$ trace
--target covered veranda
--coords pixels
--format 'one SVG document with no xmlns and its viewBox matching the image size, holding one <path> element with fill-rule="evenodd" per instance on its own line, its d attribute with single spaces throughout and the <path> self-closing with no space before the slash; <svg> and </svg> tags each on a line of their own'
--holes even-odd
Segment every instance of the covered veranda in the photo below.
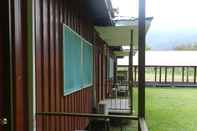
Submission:
<svg viewBox="0 0 197 131">
<path fill-rule="evenodd" d="M 75 112 L 71 113 L 64 112 L 64 113 L 49 112 L 45 112 L 37 113 L 39 115 L 54 116 L 52 115 L 59 116 L 67 116 L 87 118 L 96 119 L 101 119 L 107 121 L 111 119 L 128 120 L 137 120 L 139 125 L 138 126 L 138 131 L 147 131 L 148 129 L 145 120 L 145 73 L 144 75 L 145 67 L 145 36 L 148 29 L 153 18 L 145 18 L 144 1 L 142 0 L 140 3 L 139 15 L 139 19 L 130 20 L 128 25 L 104 26 L 96 26 L 95 28 L 98 32 L 100 36 L 113 50 L 113 52 L 117 58 L 122 56 L 122 54 L 128 54 L 129 58 L 129 80 L 126 86 L 128 89 L 127 95 L 119 96 L 117 94 L 117 90 L 123 86 L 116 84 L 116 76 L 115 71 L 117 65 L 114 65 L 114 88 L 116 93 L 112 93 L 110 97 L 100 102 L 100 104 L 104 104 L 107 108 L 107 112 L 97 113 L 79 113 Z M 133 67 L 133 55 L 136 49 L 139 51 L 139 69 L 138 94 L 139 92 L 138 99 L 138 110 L 136 114 L 133 110 Z M 121 47 L 124 46 L 129 46 L 131 50 L 122 50 Z M 106 126 L 106 130 L 110 130 L 107 124 Z"/>
</svg>

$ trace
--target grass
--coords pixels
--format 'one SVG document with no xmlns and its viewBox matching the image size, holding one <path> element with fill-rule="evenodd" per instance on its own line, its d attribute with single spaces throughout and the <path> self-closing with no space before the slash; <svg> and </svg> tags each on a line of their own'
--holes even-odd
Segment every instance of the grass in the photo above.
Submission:
<svg viewBox="0 0 197 131">
<path fill-rule="evenodd" d="M 150 131 L 197 131 L 197 89 L 187 88 L 147 88 L 146 91 L 146 118 Z"/>
<path fill-rule="evenodd" d="M 146 88 L 146 121 L 148 125 L 150 131 L 197 131 L 197 89 L 191 88 Z M 123 131 L 137 131 L 137 123 L 132 121 L 130 124 L 125 127 Z M 137 111 L 137 89 L 135 89 L 134 92 L 134 97 L 135 101 L 134 106 L 134 110 Z M 120 128 L 117 128 L 112 131 L 120 131 Z"/>
</svg>

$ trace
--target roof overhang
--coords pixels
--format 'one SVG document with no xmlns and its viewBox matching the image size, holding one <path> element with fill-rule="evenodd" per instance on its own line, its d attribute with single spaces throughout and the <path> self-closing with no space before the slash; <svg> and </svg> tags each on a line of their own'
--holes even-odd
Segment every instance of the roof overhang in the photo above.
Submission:
<svg viewBox="0 0 197 131">
<path fill-rule="evenodd" d="M 134 19 L 136 20 L 119 20 L 117 24 L 116 22 L 116 26 L 104 26 L 106 27 L 100 26 L 95 26 L 95 28 L 99 34 L 102 39 L 110 46 L 129 46 L 131 42 L 131 31 L 133 31 L 133 45 L 136 49 L 137 48 L 138 40 L 138 19 Z M 152 19 L 146 19 L 146 32 L 147 32 L 151 24 Z"/>
<path fill-rule="evenodd" d="M 124 57 L 125 56 L 129 56 L 130 50 L 128 48 L 127 50 L 115 51 L 113 51 L 113 53 L 115 56 L 119 56 Z M 133 52 L 133 56 L 136 54 L 137 50 L 134 49 Z"/>
<path fill-rule="evenodd" d="M 88 9 L 87 13 L 88 13 L 91 18 L 93 19 L 94 25 L 101 26 L 110 26 L 114 25 L 114 24 L 112 20 L 114 16 L 114 14 L 112 6 L 111 0 L 89 0 L 85 1 L 87 2 L 87 7 L 84 7 Z"/>
</svg>

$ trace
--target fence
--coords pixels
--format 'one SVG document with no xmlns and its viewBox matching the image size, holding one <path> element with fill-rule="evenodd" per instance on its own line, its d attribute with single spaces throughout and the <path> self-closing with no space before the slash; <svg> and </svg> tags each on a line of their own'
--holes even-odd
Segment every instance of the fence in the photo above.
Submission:
<svg viewBox="0 0 197 131">
<path fill-rule="evenodd" d="M 146 66 L 145 69 L 145 76 L 146 86 L 174 86 L 193 87 L 197 87 L 197 81 L 196 83 L 197 77 L 196 73 L 197 67 L 197 66 Z M 137 84 L 138 82 L 138 66 L 133 66 L 133 72 L 134 84 Z M 127 75 L 125 78 L 128 79 Z"/>
</svg>

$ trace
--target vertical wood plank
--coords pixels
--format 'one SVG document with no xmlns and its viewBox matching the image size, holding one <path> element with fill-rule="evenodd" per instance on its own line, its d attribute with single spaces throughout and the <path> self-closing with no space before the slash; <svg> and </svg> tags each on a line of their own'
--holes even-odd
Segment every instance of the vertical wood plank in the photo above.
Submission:
<svg viewBox="0 0 197 131">
<path fill-rule="evenodd" d="M 54 16 L 55 18 L 55 14 L 54 10 L 55 11 L 54 7 L 55 3 L 54 0 L 50 0 L 49 3 L 49 11 L 50 15 L 48 16 L 50 16 L 49 25 L 50 34 L 49 39 L 50 40 L 49 43 L 49 71 L 50 69 L 49 74 L 49 84 L 50 82 L 49 86 L 50 90 L 49 91 L 49 96 L 50 94 L 49 98 L 50 102 L 49 101 L 50 108 L 49 106 L 49 111 L 54 112 L 55 110 L 55 97 L 56 99 L 55 94 L 55 70 L 54 66 L 55 60 L 54 48 L 55 42 L 55 23 Z M 55 131 L 55 121 L 54 116 L 51 116 L 50 119 L 49 123 L 50 125 L 50 129 L 48 130 L 52 131 Z M 50 96 L 55 96 L 53 97 Z"/>
<path fill-rule="evenodd" d="M 37 75 L 36 73 L 37 80 L 41 81 L 37 85 L 38 92 L 37 93 L 38 102 L 38 111 L 42 112 L 47 111 L 68 112 L 91 112 L 92 102 L 91 104 L 92 97 L 91 93 L 92 89 L 90 88 L 84 89 L 71 95 L 67 96 L 63 96 L 62 73 L 62 33 L 62 26 L 63 20 L 75 30 L 83 35 L 87 40 L 92 41 L 93 39 L 93 27 L 88 24 L 92 24 L 83 18 L 79 18 L 81 14 L 77 15 L 79 10 L 76 7 L 73 12 L 73 4 L 69 4 L 69 1 L 57 0 L 52 0 L 48 1 L 44 0 L 37 0 L 38 3 L 41 2 L 38 7 L 37 14 L 37 28 L 36 35 L 37 41 L 36 54 L 36 60 L 37 64 L 36 69 Z M 80 120 L 82 119 L 67 117 L 50 117 L 45 117 L 45 123 L 49 125 L 41 130 L 71 130 L 77 128 L 84 127 L 88 124 L 86 119 Z M 99 78 L 97 83 L 99 84 L 98 88 L 100 91 L 100 99 L 105 97 L 107 92 L 104 87 L 107 85 L 106 76 L 106 61 L 102 52 L 98 60 L 98 63 L 103 64 L 99 66 L 100 69 L 98 74 Z M 103 45 L 103 41 L 99 41 L 100 44 Z M 101 51 L 103 48 L 101 45 Z M 54 126 L 54 122 L 55 124 L 55 129 Z M 41 32 L 41 34 L 38 33 Z"/>
<path fill-rule="evenodd" d="M 42 84 L 43 80 L 41 75 L 39 74 L 42 74 L 42 64 L 41 66 L 42 60 L 42 37 L 39 36 L 42 36 L 42 25 L 41 27 L 42 19 L 41 15 L 42 13 L 41 0 L 36 0 L 35 3 L 35 35 L 35 51 L 36 59 L 35 63 L 36 73 L 36 104 L 37 102 L 36 109 L 37 107 L 36 111 L 38 112 L 42 112 L 43 105 L 42 92 Z M 37 129 L 38 131 L 42 131 L 43 127 L 43 120 L 42 116 L 38 116 L 37 119 Z"/>
<path fill-rule="evenodd" d="M 43 27 L 43 61 L 42 66 L 43 64 L 42 69 L 43 67 L 42 71 L 44 72 L 42 72 L 43 76 L 42 74 L 43 80 L 43 111 L 48 112 L 49 110 L 49 46 L 48 48 L 49 42 L 49 24 L 48 26 L 49 18 L 48 20 L 49 16 L 49 2 L 47 0 L 43 0 L 43 24 L 44 22 Z M 44 118 L 45 122 L 49 123 L 48 122 L 48 116 L 45 120 Z M 45 126 L 45 130 L 49 130 L 49 129 L 48 125 L 46 128 Z"/>
</svg>

